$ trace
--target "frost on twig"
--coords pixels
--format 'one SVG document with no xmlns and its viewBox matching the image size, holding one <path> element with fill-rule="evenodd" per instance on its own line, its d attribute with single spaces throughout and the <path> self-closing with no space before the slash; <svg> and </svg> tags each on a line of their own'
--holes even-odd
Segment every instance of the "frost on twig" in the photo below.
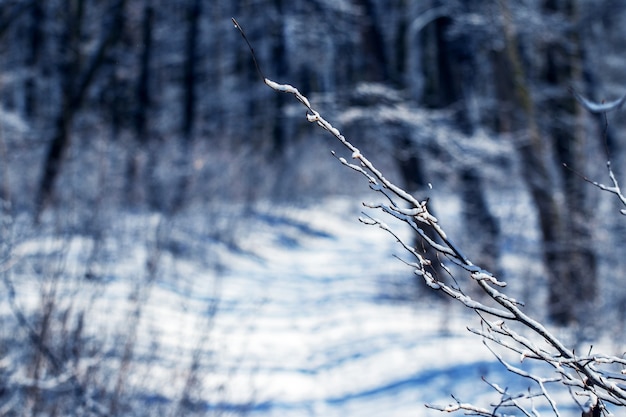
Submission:
<svg viewBox="0 0 626 417">
<path fill-rule="evenodd" d="M 603 402 L 626 407 L 626 376 L 613 369 L 626 366 L 626 362 L 622 358 L 600 355 L 578 356 L 573 349 L 569 348 L 543 325 L 523 311 L 521 303 L 505 293 L 506 284 L 489 272 L 472 263 L 450 239 L 436 217 L 429 212 L 428 201 L 420 201 L 384 176 L 368 158 L 316 110 L 312 106 L 309 100 L 295 87 L 288 84 L 281 84 L 265 77 L 259 67 L 252 48 L 238 23 L 232 20 L 248 44 L 260 77 L 267 86 L 278 92 L 292 94 L 306 109 L 306 118 L 331 134 L 350 152 L 354 163 L 333 153 L 340 163 L 361 175 L 366 179 L 372 191 L 384 197 L 384 203 L 369 203 L 365 206 L 405 223 L 435 250 L 436 257 L 429 259 L 424 251 L 419 250 L 401 239 L 386 223 L 371 216 L 359 219 L 365 224 L 379 227 L 392 235 L 416 262 L 407 262 L 432 290 L 440 291 L 478 314 L 483 324 L 482 330 L 469 329 L 480 336 L 489 349 L 509 372 L 530 380 L 539 388 L 539 393 L 512 396 L 494 384 L 489 385 L 502 395 L 501 402 L 488 409 L 460 402 L 445 407 L 427 406 L 445 412 L 459 411 L 482 416 L 506 415 L 497 410 L 511 406 L 529 417 L 539 415 L 531 401 L 539 397 L 546 401 L 551 412 L 560 417 L 556 402 L 549 392 L 547 385 L 559 384 L 567 388 L 575 388 L 583 395 L 596 400 L 596 407 L 601 407 Z M 459 286 L 457 277 L 452 276 L 452 284 L 436 274 L 431 267 L 436 262 L 441 262 L 440 258 L 445 259 L 457 266 L 470 278 L 467 282 L 478 287 L 485 295 L 480 301 L 469 295 Z M 536 375 L 513 365 L 486 343 L 489 341 L 519 355 L 520 361 L 535 361 L 548 365 L 552 372 L 547 376 Z M 576 95 L 577 99 L 591 110 L 606 111 L 620 107 L 626 100 L 626 96 L 616 101 L 600 106 Z M 614 186 L 610 187 L 595 183 L 601 189 L 615 193 L 626 206 L 626 202 L 609 164 L 609 174 Z M 438 239 L 434 240 L 425 230 L 433 231 Z M 522 399 L 531 402 L 530 408 L 521 404 Z M 512 327 L 523 329 L 525 335 Z"/>
</svg>

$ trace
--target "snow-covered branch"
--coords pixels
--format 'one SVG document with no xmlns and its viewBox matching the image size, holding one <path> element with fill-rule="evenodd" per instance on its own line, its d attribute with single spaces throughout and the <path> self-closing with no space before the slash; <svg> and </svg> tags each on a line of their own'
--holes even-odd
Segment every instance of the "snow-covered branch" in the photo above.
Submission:
<svg viewBox="0 0 626 417">
<path fill-rule="evenodd" d="M 609 177 L 613 185 L 612 186 L 608 186 L 602 183 L 597 182 L 591 180 L 586 177 L 583 177 L 584 180 L 588 182 L 602 190 L 616 195 L 620 201 L 622 205 L 626 207 L 626 198 L 623 194 L 617 179 L 615 175 L 611 165 L 610 159 L 607 163 L 607 168 Z M 622 215 L 626 215 L 626 209 L 621 209 L 620 212 Z"/>
<path fill-rule="evenodd" d="M 354 145 L 313 107 L 308 99 L 294 86 L 273 81 L 263 76 L 254 57 L 257 70 L 267 86 L 278 92 L 291 94 L 306 108 L 308 121 L 316 124 L 331 134 L 349 151 L 354 162 L 338 157 L 339 162 L 365 177 L 371 190 L 382 195 L 386 203 L 373 203 L 363 204 L 368 208 L 377 210 L 410 226 L 437 254 L 433 257 L 405 242 L 383 221 L 371 217 L 361 218 L 362 223 L 379 227 L 391 234 L 417 262 L 405 262 L 415 268 L 416 275 L 422 277 L 429 288 L 435 291 L 440 291 L 478 314 L 484 325 L 483 330 L 470 330 L 483 338 L 484 343 L 509 372 L 534 381 L 539 389 L 539 393 L 512 396 L 494 384 L 489 384 L 502 395 L 501 403 L 487 409 L 458 401 L 454 404 L 444 407 L 428 406 L 445 412 L 462 411 L 471 414 L 485 416 L 506 415 L 497 411 L 501 407 L 513 407 L 527 416 L 539 416 L 533 405 L 529 411 L 519 403 L 520 399 L 544 398 L 553 414 L 560 417 L 556 401 L 551 395 L 546 384 L 559 384 L 581 390 L 580 394 L 597 400 L 592 407 L 601 409 L 604 402 L 626 407 L 626 379 L 623 374 L 601 368 L 626 365 L 622 358 L 600 355 L 579 356 L 540 322 L 523 311 L 523 305 L 505 292 L 506 284 L 491 273 L 472 263 L 452 241 L 435 216 L 430 212 L 427 200 L 421 201 L 391 181 Z M 467 294 L 457 285 L 458 279 L 453 277 L 454 284 L 448 283 L 429 268 L 436 263 L 441 263 L 440 257 L 461 268 L 461 273 L 467 273 L 471 282 L 478 286 L 494 306 Z M 513 365 L 486 343 L 488 340 L 519 355 L 521 361 L 531 360 L 550 365 L 552 373 L 546 376 L 537 375 Z M 601 106 L 575 95 L 590 111 L 620 108 L 625 98 Z M 614 186 L 610 187 L 597 183 L 593 183 L 602 189 L 616 194 L 625 206 L 626 202 L 609 164 L 609 174 Z M 524 330 L 525 336 L 513 329 L 513 325 Z M 492 321 L 485 316 L 495 317 L 498 321 Z M 245 35 L 235 20 L 237 28 Z"/>
<path fill-rule="evenodd" d="M 341 163 L 364 176 L 372 190 L 382 194 L 388 202 L 365 204 L 368 208 L 377 209 L 407 224 L 421 236 L 438 254 L 464 269 L 489 298 L 497 303 L 501 308 L 489 306 L 464 293 L 462 289 L 449 285 L 428 270 L 428 266 L 439 259 L 428 259 L 415 248 L 403 241 L 384 222 L 369 217 L 362 222 L 380 227 L 393 235 L 407 251 L 417 259 L 415 273 L 424 279 L 429 288 L 442 292 L 474 311 L 501 319 L 498 325 L 488 324 L 486 332 L 474 331 L 485 339 L 504 347 L 519 352 L 522 358 L 549 363 L 555 370 L 554 376 L 540 377 L 512 365 L 490 348 L 498 360 L 511 372 L 534 381 L 556 416 L 560 415 L 555 401 L 549 394 L 546 383 L 560 382 L 565 385 L 575 386 L 604 401 L 621 406 L 626 405 L 626 393 L 623 378 L 616 378 L 617 374 L 598 370 L 597 366 L 608 364 L 624 364 L 621 358 L 600 355 L 579 357 L 540 322 L 532 318 L 522 310 L 520 303 L 497 288 L 504 288 L 506 283 L 500 281 L 492 274 L 473 264 L 452 242 L 436 218 L 430 213 L 427 201 L 420 201 L 386 178 L 362 152 L 348 140 L 310 104 L 309 100 L 291 85 L 281 84 L 265 78 L 266 85 L 277 91 L 291 94 L 307 108 L 307 120 L 318 125 L 330 133 L 349 150 L 358 164 L 350 163 L 345 158 L 339 158 Z M 497 415 L 490 410 L 459 402 L 439 409 L 448 412 L 460 410 L 486 416 Z M 615 193 L 626 204 L 623 196 L 609 165 L 609 172 L 614 185 L 610 187 L 597 184 L 600 188 Z M 519 323 L 537 339 L 532 340 L 512 330 L 506 322 Z M 527 415 L 535 415 L 533 412 L 526 411 L 511 398 L 509 402 Z M 429 228 L 434 231 L 441 243 L 434 240 L 424 231 Z"/>
</svg>

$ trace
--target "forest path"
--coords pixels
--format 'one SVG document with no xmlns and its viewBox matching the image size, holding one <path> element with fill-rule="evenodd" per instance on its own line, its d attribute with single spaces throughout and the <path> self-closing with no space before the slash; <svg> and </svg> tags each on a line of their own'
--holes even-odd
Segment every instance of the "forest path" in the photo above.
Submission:
<svg viewBox="0 0 626 417">
<path fill-rule="evenodd" d="M 259 215 L 260 225 L 246 245 L 260 257 L 244 266 L 240 261 L 224 280 L 224 300 L 237 298 L 241 303 L 244 292 L 248 294 L 248 306 L 254 319 L 246 337 L 249 348 L 245 361 L 254 372 L 257 402 L 252 415 L 368 416 L 390 416 L 427 415 L 423 403 L 450 396 L 451 389 L 459 390 L 464 383 L 474 386 L 489 369 L 493 360 L 476 338 L 474 348 L 467 347 L 467 337 L 460 323 L 444 323 L 445 315 L 451 314 L 444 305 L 392 300 L 412 291 L 411 269 L 392 255 L 403 255 L 401 246 L 388 234 L 377 228 L 366 226 L 357 221 L 361 209 L 358 203 L 335 201 L 315 208 L 288 210 L 279 216 Z M 405 283 L 404 289 L 393 283 Z M 428 311 L 433 307 L 444 311 Z"/>
</svg>

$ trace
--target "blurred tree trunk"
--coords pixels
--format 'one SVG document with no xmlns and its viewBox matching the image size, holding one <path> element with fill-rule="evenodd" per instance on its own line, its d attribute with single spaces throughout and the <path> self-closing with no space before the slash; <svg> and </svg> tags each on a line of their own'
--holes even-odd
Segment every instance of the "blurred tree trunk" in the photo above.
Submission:
<svg viewBox="0 0 626 417">
<path fill-rule="evenodd" d="M 181 129 L 184 141 L 189 142 L 192 140 L 197 106 L 196 87 L 197 81 L 197 68 L 199 36 L 200 36 L 199 25 L 200 18 L 202 11 L 202 0 L 190 0 L 187 11 L 187 30 L 185 44 L 185 59 L 183 72 L 183 116 Z"/>
<path fill-rule="evenodd" d="M 37 221 L 53 196 L 55 183 L 61 170 L 64 154 L 69 146 L 71 137 L 71 126 L 75 116 L 80 109 L 85 96 L 104 60 L 106 54 L 119 37 L 123 21 L 123 12 L 125 0 L 118 0 L 112 8 L 110 14 L 103 22 L 103 31 L 99 42 L 91 56 L 85 57 L 81 52 L 81 39 L 85 8 L 85 0 L 66 0 L 62 5 L 65 16 L 65 23 L 64 32 L 59 43 L 61 61 L 60 68 L 62 101 L 55 119 L 52 136 L 45 159 L 35 203 L 35 217 Z"/>
<path fill-rule="evenodd" d="M 171 204 L 169 208 L 170 212 L 175 212 L 184 206 L 191 180 L 192 172 L 192 161 L 191 152 L 193 145 L 195 121 L 197 110 L 197 99 L 196 95 L 197 81 L 198 48 L 200 35 L 199 24 L 202 11 L 202 0 L 190 0 L 186 10 L 187 30 L 185 40 L 185 57 L 183 71 L 183 80 L 182 123 L 181 127 L 182 141 L 182 158 L 179 169 L 180 171 L 180 179 Z"/>
<path fill-rule="evenodd" d="M 62 94 L 61 103 L 53 125 L 51 141 L 45 159 L 35 206 L 37 220 L 53 196 L 53 190 L 56 179 L 60 171 L 64 152 L 69 145 L 70 133 L 70 126 L 82 98 L 78 91 L 76 81 L 79 77 L 82 61 L 80 54 L 80 39 L 82 31 L 84 8 L 84 0 L 65 0 L 61 6 L 64 20 L 64 27 L 58 47 L 61 61 L 59 65 L 60 81 Z"/>
<path fill-rule="evenodd" d="M 449 36 L 449 30 L 454 20 L 448 16 L 434 18 L 431 23 L 427 24 L 421 34 L 421 48 L 427 55 L 423 57 L 425 88 L 421 103 L 431 109 L 450 108 L 454 110 L 453 126 L 467 136 L 466 140 L 470 140 L 478 126 L 471 116 L 471 97 L 475 82 L 472 75 L 476 64 L 473 60 L 472 47 L 472 39 L 467 37 Z M 497 221 L 490 211 L 484 194 L 485 188 L 480 174 L 476 168 L 461 161 L 458 171 L 463 207 L 463 222 L 466 233 L 472 236 L 473 246 L 472 262 L 494 274 L 499 274 L 499 251 L 498 247 L 499 229 Z M 463 13 L 472 13 L 472 2 L 465 2 Z"/>
<path fill-rule="evenodd" d="M 360 44 L 364 47 L 362 77 L 368 81 L 382 82 L 389 81 L 388 59 L 385 54 L 385 49 L 383 36 L 376 20 L 377 16 L 372 0 L 354 0 L 357 5 L 363 9 L 363 18 L 360 27 L 360 36 L 361 40 Z"/>
<path fill-rule="evenodd" d="M 141 31 L 142 47 L 140 52 L 139 65 L 139 72 L 136 89 L 136 108 L 134 114 L 134 128 L 137 141 L 144 146 L 148 140 L 148 131 L 147 127 L 148 113 L 151 106 L 150 84 L 151 78 L 151 74 L 150 65 L 152 60 L 153 48 L 153 38 L 154 8 L 151 0 L 144 0 L 142 16 L 142 27 Z"/>
<path fill-rule="evenodd" d="M 27 11 L 32 6 L 30 2 L 26 1 L 21 1 L 14 4 L 4 5 L 0 10 L 0 40 L 2 38 L 14 22 L 16 22 L 21 15 Z"/>
<path fill-rule="evenodd" d="M 592 213 L 587 200 L 586 185 L 577 175 L 565 170 L 560 170 L 564 203 L 561 224 L 563 228 L 555 248 L 548 248 L 548 256 L 553 257 L 555 273 L 549 287 L 549 311 L 553 320 L 561 325 L 576 322 L 583 323 L 597 294 L 596 275 L 596 257 L 591 247 L 591 225 Z M 565 36 L 551 39 L 545 46 L 545 67 L 544 78 L 550 90 L 559 91 L 547 99 L 545 115 L 549 115 L 547 126 L 557 160 L 556 164 L 565 164 L 576 172 L 585 172 L 585 146 L 583 129 L 579 126 L 580 108 L 576 100 L 567 90 L 567 86 L 581 79 L 581 57 L 580 40 L 574 28 L 567 28 Z M 577 20 L 577 5 L 575 0 L 560 1 L 546 0 L 544 6 L 545 13 L 550 16 L 557 14 L 571 25 Z"/>
<path fill-rule="evenodd" d="M 288 75 L 288 67 L 285 37 L 283 31 L 285 17 L 283 0 L 274 0 L 274 4 L 277 16 L 272 32 L 272 39 L 271 62 L 274 67 L 272 73 L 278 79 L 285 79 Z M 276 94 L 273 99 L 275 103 L 274 105 L 277 113 L 273 119 L 271 158 L 278 158 L 282 156 L 285 150 L 287 139 L 287 133 L 285 127 L 285 121 L 284 110 L 288 97 L 284 94 Z"/>
<path fill-rule="evenodd" d="M 392 60 L 388 59 L 385 53 L 385 44 L 382 30 L 378 21 L 374 4 L 371 0 L 354 0 L 355 4 L 363 10 L 364 16 L 359 25 L 360 45 L 364 46 L 360 55 L 361 59 L 357 66 L 359 81 L 388 84 L 394 81 L 400 83 L 399 76 L 392 80 L 389 75 L 394 73 L 394 69 L 389 67 Z M 394 158 L 402 178 L 403 187 L 409 192 L 424 196 L 423 193 L 428 190 L 428 182 L 423 167 L 423 150 L 416 142 L 409 126 L 401 126 L 398 130 L 388 126 L 388 132 L 397 131 L 397 135 L 393 137 Z M 413 246 L 419 251 L 423 252 L 428 259 L 432 260 L 431 272 L 442 279 L 445 273 L 438 258 L 437 252 L 420 236 L 416 233 L 414 237 Z M 425 227 L 424 232 L 431 239 L 437 242 L 438 238 L 434 230 Z M 404 33 L 400 33 L 396 31 L 395 35 L 398 39 L 407 37 Z M 402 59 L 402 54 L 397 51 L 393 51 L 398 55 L 398 59 Z M 438 294 L 429 291 L 424 294 Z M 436 211 L 430 206 L 431 212 Z M 405 3 L 405 7 L 409 5 Z"/>
<path fill-rule="evenodd" d="M 150 91 L 151 72 L 150 65 L 152 61 L 153 45 L 152 35 L 154 24 L 154 8 L 151 0 L 144 0 L 141 21 L 141 50 L 139 54 L 139 74 L 136 81 L 135 96 L 136 101 L 133 120 L 133 127 L 135 135 L 132 145 L 133 149 L 128 154 L 128 159 L 126 163 L 126 201 L 135 204 L 141 202 L 139 179 L 146 170 L 144 166 L 146 155 L 150 154 L 147 149 L 149 144 L 148 127 L 148 115 L 152 102 Z M 152 188 L 153 183 L 151 173 L 147 171 L 147 189 L 143 191 L 147 193 L 151 197 L 156 192 Z"/>
<path fill-rule="evenodd" d="M 141 21 L 141 47 L 139 53 L 139 69 L 134 90 L 135 106 L 133 112 L 133 123 L 134 137 L 131 143 L 131 149 L 128 154 L 126 164 L 125 187 L 125 199 L 130 205 L 138 204 L 146 199 L 154 209 L 157 193 L 154 180 L 152 176 L 154 159 L 150 148 L 148 116 L 152 106 L 152 99 L 150 88 L 152 74 L 151 67 L 153 52 L 153 44 L 154 12 L 153 0 L 143 0 L 143 7 Z M 141 180 L 146 181 L 142 185 Z"/>
<path fill-rule="evenodd" d="M 540 122 L 528 85 L 519 53 L 513 20 L 506 0 L 500 0 L 501 11 L 503 15 L 506 45 L 503 56 L 496 54 L 492 60 L 497 78 L 495 84 L 500 103 L 498 121 L 501 131 L 525 130 L 528 136 L 517 146 L 522 164 L 523 175 L 537 210 L 543 245 L 543 255 L 548 281 L 548 310 L 550 317 L 555 323 L 564 325 L 583 319 L 596 295 L 596 263 L 595 256 L 588 246 L 590 234 L 588 223 L 590 216 L 584 192 L 584 185 L 578 176 L 561 169 L 562 179 L 552 177 L 551 163 L 566 163 L 574 169 L 582 172 L 584 160 L 580 130 L 576 127 L 577 107 L 573 97 L 566 95 L 566 86 L 580 75 L 576 73 L 577 63 L 578 40 L 570 36 L 565 39 L 556 36 L 546 47 L 544 81 L 558 92 L 546 101 L 546 108 L 541 110 L 547 119 Z M 544 10 L 551 13 L 560 12 L 571 22 L 574 18 L 575 9 L 573 0 L 562 2 L 561 8 L 555 8 L 556 2 L 544 1 Z M 545 123 L 552 143 L 543 140 L 538 126 Z M 550 144 L 557 161 L 551 162 L 547 157 Z"/>
<path fill-rule="evenodd" d="M 461 198 L 463 202 L 463 217 L 467 235 L 471 237 L 471 250 L 475 257 L 472 261 L 482 268 L 499 277 L 501 276 L 499 239 L 500 235 L 500 228 L 497 219 L 493 216 L 484 191 L 484 183 L 479 171 L 476 167 L 470 166 L 461 167 L 460 178 L 462 187 L 461 192 Z"/>
<path fill-rule="evenodd" d="M 378 22 L 375 8 L 372 0 L 358 0 L 354 2 L 363 9 L 365 16 L 360 25 L 360 31 L 361 43 L 364 47 L 362 61 L 359 70 L 360 80 L 388 84 L 394 82 L 401 82 L 400 77 L 390 78 L 394 71 L 390 66 L 392 61 L 385 54 L 385 44 L 382 31 Z M 403 187 L 410 193 L 422 194 L 428 190 L 428 182 L 423 168 L 424 148 L 420 147 L 410 129 L 408 126 L 398 129 L 398 136 L 394 138 L 394 158 L 402 177 Z M 430 271 L 442 279 L 446 273 L 443 269 L 437 253 L 421 236 L 415 234 L 413 245 L 418 251 L 424 252 L 427 258 L 433 261 Z M 425 227 L 424 232 L 431 239 L 437 242 L 438 238 L 434 230 Z M 395 32 L 396 39 L 405 39 L 407 34 Z M 398 55 L 398 61 L 403 61 L 403 55 L 397 51 L 393 51 Z M 435 149 L 429 156 L 437 153 Z M 408 3 L 404 3 L 404 7 L 408 7 Z M 431 212 L 437 211 L 431 207 Z M 407 24 L 403 29 L 408 30 Z M 431 292 L 425 294 L 437 294 Z"/>
<path fill-rule="evenodd" d="M 24 109 L 26 117 L 33 120 L 37 117 L 37 88 L 38 66 L 43 45 L 43 25 L 45 17 L 43 7 L 41 0 L 32 0 L 32 5 L 30 9 L 28 37 L 28 54 L 26 59 L 27 75 L 24 88 Z"/>
<path fill-rule="evenodd" d="M 150 164 L 153 160 L 149 147 L 148 115 L 152 106 L 152 99 L 150 89 L 151 78 L 152 74 L 150 66 L 152 62 L 153 50 L 154 7 L 152 0 L 144 0 L 141 21 L 141 47 L 139 53 L 139 70 L 134 91 L 135 103 L 133 114 L 133 123 L 134 137 L 131 145 L 132 149 L 128 153 L 126 164 L 125 187 L 125 200 L 132 205 L 140 203 L 147 196 L 148 201 L 153 202 L 157 193 L 150 168 Z M 142 179 L 146 181 L 144 190 L 139 183 Z"/>
</svg>

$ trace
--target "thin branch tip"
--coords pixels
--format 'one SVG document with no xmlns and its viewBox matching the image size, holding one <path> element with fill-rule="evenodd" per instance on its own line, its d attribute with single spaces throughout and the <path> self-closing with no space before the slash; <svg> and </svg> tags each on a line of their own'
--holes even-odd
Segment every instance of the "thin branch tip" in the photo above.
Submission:
<svg viewBox="0 0 626 417">
<path fill-rule="evenodd" d="M 265 83 L 266 78 L 261 70 L 257 60 L 256 55 L 253 48 L 246 35 L 242 27 L 234 17 L 231 17 L 231 20 L 235 27 L 239 32 L 243 38 L 247 45 L 252 57 L 257 73 Z"/>
</svg>

